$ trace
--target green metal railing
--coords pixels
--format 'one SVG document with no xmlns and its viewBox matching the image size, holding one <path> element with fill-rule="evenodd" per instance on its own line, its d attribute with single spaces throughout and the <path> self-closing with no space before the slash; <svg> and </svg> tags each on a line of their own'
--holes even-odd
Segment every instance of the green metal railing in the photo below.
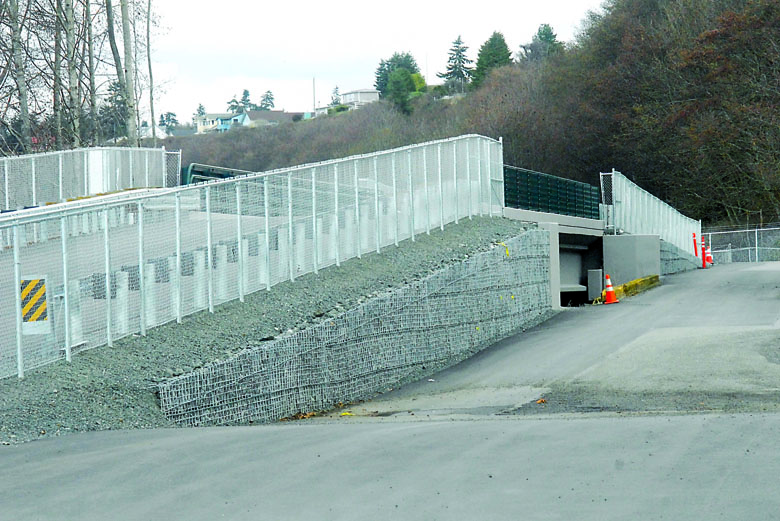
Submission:
<svg viewBox="0 0 780 521">
<path fill-rule="evenodd" d="M 594 219 L 599 219 L 599 205 L 600 193 L 599 188 L 588 184 L 554 176 L 522 168 L 504 165 L 504 180 L 505 202 L 506 207 Z"/>
</svg>

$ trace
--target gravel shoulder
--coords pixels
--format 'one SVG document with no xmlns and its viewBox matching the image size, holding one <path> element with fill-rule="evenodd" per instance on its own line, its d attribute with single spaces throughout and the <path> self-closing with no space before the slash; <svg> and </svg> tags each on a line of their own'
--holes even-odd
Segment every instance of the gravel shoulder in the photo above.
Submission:
<svg viewBox="0 0 780 521">
<path fill-rule="evenodd" d="M 380 254 L 370 254 L 312 274 L 276 286 L 269 292 L 260 291 L 246 297 L 245 303 L 234 301 L 218 307 L 215 313 L 202 312 L 185 318 L 181 326 L 173 323 L 150 330 L 146 337 L 132 336 L 116 341 L 113 347 L 104 346 L 76 355 L 71 363 L 60 362 L 29 372 L 23 380 L 8 378 L 0 381 L 0 444 L 10 444 L 84 431 L 170 427 L 175 426 L 162 415 L 155 393 L 157 385 L 168 378 L 189 372 L 211 362 L 224 359 L 240 351 L 291 330 L 302 329 L 324 318 L 335 316 L 380 293 L 426 276 L 447 265 L 461 261 L 504 240 L 522 233 L 528 225 L 507 219 L 480 217 L 417 236 L 416 242 L 404 241 L 398 248 L 389 247 Z"/>
</svg>

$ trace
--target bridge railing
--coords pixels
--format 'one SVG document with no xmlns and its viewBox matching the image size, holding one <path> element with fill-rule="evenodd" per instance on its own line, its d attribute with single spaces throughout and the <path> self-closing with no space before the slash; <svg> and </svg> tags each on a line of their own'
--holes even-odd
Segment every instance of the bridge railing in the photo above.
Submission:
<svg viewBox="0 0 780 521">
<path fill-rule="evenodd" d="M 661 239 L 674 245 L 686 252 L 694 256 L 693 239 L 692 234 L 701 235 L 701 222 L 687 217 L 668 204 L 638 186 L 619 172 L 600 173 L 602 199 L 602 218 L 606 223 L 607 229 L 616 233 L 645 234 L 659 235 Z"/>
<path fill-rule="evenodd" d="M 145 148 L 98 147 L 0 158 L 0 208 L 5 211 L 54 203 L 81 197 L 131 188 L 148 187 L 169 187 L 179 185 L 177 166 L 180 162 L 179 152 L 166 152 L 164 148 L 151 149 Z"/>
<path fill-rule="evenodd" d="M 145 334 L 148 329 L 221 304 L 274 285 L 395 244 L 451 222 L 478 215 L 499 215 L 503 206 L 502 144 L 498 140 L 471 135 L 380 152 L 183 187 L 142 192 L 128 192 L 0 215 L 0 241 L 7 246 L 0 251 L 0 292 L 7 297 L 0 306 L 0 378 L 66 358 L 78 351 L 106 344 L 133 333 Z"/>
</svg>

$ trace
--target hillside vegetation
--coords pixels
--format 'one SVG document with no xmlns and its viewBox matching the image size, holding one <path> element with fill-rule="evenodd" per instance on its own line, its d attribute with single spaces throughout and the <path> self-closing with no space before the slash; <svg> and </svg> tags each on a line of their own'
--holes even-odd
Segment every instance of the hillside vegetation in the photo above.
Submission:
<svg viewBox="0 0 780 521">
<path fill-rule="evenodd" d="M 780 220 L 780 4 L 775 0 L 608 0 L 601 13 L 590 15 L 576 41 L 562 51 L 538 60 L 520 59 L 512 65 L 492 70 L 482 84 L 459 99 L 436 100 L 430 94 L 413 100 L 412 113 L 406 116 L 384 101 L 359 110 L 271 128 L 234 130 L 229 133 L 169 140 L 166 146 L 184 150 L 184 163 L 200 162 L 258 171 L 356 154 L 467 133 L 504 138 L 504 162 L 596 184 L 599 173 L 615 168 L 690 216 L 705 221 L 735 223 Z"/>
</svg>

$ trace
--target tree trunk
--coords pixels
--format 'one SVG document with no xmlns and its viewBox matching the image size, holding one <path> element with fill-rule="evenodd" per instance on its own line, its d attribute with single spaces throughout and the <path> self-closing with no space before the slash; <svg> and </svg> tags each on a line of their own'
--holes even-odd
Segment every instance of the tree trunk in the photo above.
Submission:
<svg viewBox="0 0 780 521">
<path fill-rule="evenodd" d="M 60 151 L 63 147 L 62 142 L 62 80 L 61 73 L 62 51 L 62 7 L 61 0 L 57 0 L 55 4 L 55 14 L 54 18 L 55 28 L 55 33 L 53 83 L 53 110 L 54 128 L 55 148 Z"/>
<path fill-rule="evenodd" d="M 112 53 L 117 74 L 117 78 L 120 88 L 123 93 L 126 92 L 126 85 L 123 67 L 116 41 L 114 26 L 115 26 L 113 12 L 112 0 L 106 0 L 105 3 L 106 7 L 107 29 L 108 37 Z"/>
<path fill-rule="evenodd" d="M 79 80 L 78 75 L 75 36 L 75 22 L 73 0 L 64 0 L 66 47 L 70 118 L 69 125 L 72 136 L 71 141 L 73 148 L 78 148 L 80 145 L 80 124 L 81 110 L 79 93 L 78 88 Z"/>
<path fill-rule="evenodd" d="M 89 89 L 90 118 L 91 122 L 89 131 L 90 141 L 93 146 L 101 141 L 99 131 L 99 126 L 97 122 L 98 114 L 95 75 L 95 64 L 94 41 L 93 26 L 91 12 L 91 0 L 85 0 L 85 22 L 87 26 L 88 73 Z"/>
<path fill-rule="evenodd" d="M 31 126 L 28 105 L 27 85 L 22 52 L 21 29 L 18 11 L 18 0 L 9 0 L 9 21 L 11 26 L 12 36 L 12 48 L 14 73 L 19 96 L 21 128 L 21 146 L 24 153 L 30 152 L 32 143 Z"/>
<path fill-rule="evenodd" d="M 131 27 L 131 22 L 128 9 L 128 0 L 120 0 L 120 4 L 122 21 L 123 41 L 125 65 L 126 97 L 128 112 L 127 119 L 128 139 L 132 147 L 138 145 L 138 135 L 136 121 L 135 74 L 135 68 Z"/>
<path fill-rule="evenodd" d="M 152 64 L 151 53 L 151 42 L 150 38 L 151 32 L 150 26 L 151 22 L 151 0 L 148 0 L 147 7 L 147 15 L 146 26 L 147 32 L 146 36 L 147 58 L 149 78 L 149 98 L 150 104 L 151 126 L 153 143 L 153 147 L 156 148 L 157 144 L 156 129 L 156 124 L 154 106 L 154 88 Z"/>
</svg>

